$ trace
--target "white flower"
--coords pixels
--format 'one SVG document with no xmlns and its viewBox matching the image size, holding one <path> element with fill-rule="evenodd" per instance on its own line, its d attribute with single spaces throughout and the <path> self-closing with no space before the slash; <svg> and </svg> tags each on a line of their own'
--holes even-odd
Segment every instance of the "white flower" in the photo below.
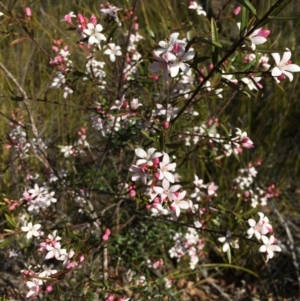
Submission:
<svg viewBox="0 0 300 301">
<path fill-rule="evenodd" d="M 273 53 L 271 54 L 273 57 L 277 66 L 272 69 L 270 74 L 274 77 L 278 77 L 282 75 L 283 74 L 288 77 L 291 82 L 293 80 L 293 76 L 291 72 L 300 72 L 300 68 L 299 66 L 295 64 L 291 64 L 290 57 L 291 59 L 291 54 L 290 50 L 286 47 L 286 52 L 284 52 L 281 61 L 278 53 Z"/>
<path fill-rule="evenodd" d="M 101 40 L 106 41 L 106 37 L 101 33 L 103 29 L 102 25 L 100 24 L 95 25 L 91 23 L 88 23 L 87 25 L 87 29 L 85 29 L 83 30 L 83 34 L 84 38 L 89 37 L 88 39 L 88 43 L 91 45 L 97 44 L 100 45 Z"/>
<path fill-rule="evenodd" d="M 149 148 L 146 154 L 146 151 L 140 148 L 136 148 L 138 149 L 135 149 L 135 154 L 142 159 L 137 160 L 136 165 L 141 165 L 146 163 L 149 166 L 153 166 L 153 159 L 156 158 L 161 157 L 162 155 L 162 153 L 158 152 L 154 152 L 157 150 L 154 148 Z"/>
<path fill-rule="evenodd" d="M 168 180 L 169 182 L 174 183 L 175 179 L 173 174 L 169 171 L 174 171 L 176 166 L 176 163 L 170 163 L 170 159 L 168 154 L 166 153 L 165 152 L 162 160 L 163 161 L 159 163 L 160 168 L 159 173 L 159 178 L 160 180 L 164 179 L 164 178 Z"/>
<path fill-rule="evenodd" d="M 269 219 L 263 214 L 264 213 L 258 212 L 259 217 L 260 215 L 260 220 L 256 223 L 257 222 L 253 219 L 249 219 L 248 222 L 249 226 L 250 224 L 250 228 L 247 230 L 248 238 L 250 238 L 254 235 L 259 241 L 261 238 L 261 236 L 273 231 L 272 227 L 269 223 Z"/>
<path fill-rule="evenodd" d="M 40 284 L 38 280 L 36 279 L 32 279 L 32 281 L 27 281 L 26 284 L 28 287 L 29 288 L 29 292 L 27 293 L 26 298 L 29 298 L 33 296 L 39 292 L 40 290 Z"/>
<path fill-rule="evenodd" d="M 223 243 L 222 251 L 225 252 L 227 252 L 230 247 L 230 246 L 234 248 L 239 248 L 238 241 L 236 240 L 234 241 L 231 236 L 232 235 L 230 231 L 228 229 L 225 237 L 221 237 L 217 239 L 222 243 Z"/>
<path fill-rule="evenodd" d="M 194 1 L 190 1 L 190 4 L 188 8 L 191 9 L 197 10 L 196 11 L 198 15 L 202 15 L 206 16 L 206 12 L 203 9 L 201 5 L 199 5 Z"/>
<path fill-rule="evenodd" d="M 262 234 L 261 238 L 263 242 L 264 246 L 263 244 L 259 249 L 259 252 L 267 252 L 267 256 L 266 261 L 267 261 L 274 256 L 274 252 L 281 252 L 281 248 L 278 246 L 273 244 L 277 241 L 273 235 L 268 238 L 267 236 L 263 235 Z"/>
<path fill-rule="evenodd" d="M 47 245 L 46 248 L 47 252 L 48 250 L 47 256 L 46 254 L 45 259 L 57 258 L 55 259 L 59 260 L 64 260 L 64 257 L 67 253 L 66 249 L 62 249 L 61 246 L 60 242 L 57 242 L 53 245 Z"/>
<path fill-rule="evenodd" d="M 153 187 L 153 191 L 154 190 L 156 194 L 154 194 L 156 198 L 157 193 L 158 195 L 159 193 L 162 200 L 163 200 L 166 198 L 170 199 L 168 200 L 173 200 L 175 196 L 175 192 L 176 192 L 182 187 L 179 185 L 174 185 L 170 187 L 170 183 L 167 179 L 163 179 L 162 183 L 162 187 L 156 186 Z"/>
<path fill-rule="evenodd" d="M 171 208 L 173 208 L 177 217 L 180 215 L 180 210 L 182 209 L 186 210 L 190 208 L 190 203 L 187 201 L 183 200 L 186 194 L 186 191 L 182 191 L 182 192 L 176 194 L 178 195 L 174 195 L 172 199 L 173 199 L 173 203 L 171 204 Z"/>
<path fill-rule="evenodd" d="M 20 227 L 23 232 L 27 232 L 27 236 L 26 234 L 27 239 L 31 239 L 33 237 L 31 236 L 39 237 L 40 235 L 39 231 L 37 230 L 39 230 L 41 226 L 42 225 L 38 224 L 33 225 L 32 222 L 29 222 L 27 226 Z"/>
<path fill-rule="evenodd" d="M 64 155 L 66 158 L 73 154 L 74 154 L 74 150 L 73 146 L 65 146 L 61 148 L 61 152 L 65 154 Z"/>
<path fill-rule="evenodd" d="M 136 165 L 132 165 L 129 170 L 130 171 L 134 173 L 131 179 L 133 181 L 138 181 L 140 179 L 145 185 L 147 182 L 147 174 L 145 170 L 141 167 Z"/>
<path fill-rule="evenodd" d="M 110 56 L 110 58 L 111 62 L 115 62 L 116 58 L 116 56 L 121 56 L 122 54 L 120 46 L 117 46 L 113 43 L 108 43 L 109 48 L 107 48 L 104 52 L 104 54 L 106 54 Z"/>
</svg>

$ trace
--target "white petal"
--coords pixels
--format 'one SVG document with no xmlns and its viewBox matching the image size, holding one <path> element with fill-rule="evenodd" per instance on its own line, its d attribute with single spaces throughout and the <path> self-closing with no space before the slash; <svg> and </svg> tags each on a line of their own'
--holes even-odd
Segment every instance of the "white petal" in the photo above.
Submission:
<svg viewBox="0 0 300 301">
<path fill-rule="evenodd" d="M 290 81 L 294 80 L 293 79 L 293 74 L 284 70 L 282 70 L 282 73 L 289 78 Z"/>
<path fill-rule="evenodd" d="M 277 66 L 280 64 L 280 55 L 277 53 L 273 53 L 271 54 L 274 59 Z"/>
<path fill-rule="evenodd" d="M 138 149 L 135 149 L 135 153 L 138 157 L 142 158 L 146 158 L 147 156 L 147 155 L 146 151 L 140 148 L 136 148 Z"/>
<path fill-rule="evenodd" d="M 286 49 L 287 51 L 283 53 L 283 56 L 281 61 L 281 65 L 283 65 L 287 63 L 290 59 L 291 57 L 291 53 L 287 47 Z"/>
<path fill-rule="evenodd" d="M 274 77 L 280 76 L 282 73 L 282 72 L 278 67 L 274 67 L 271 72 L 271 75 Z"/>
</svg>

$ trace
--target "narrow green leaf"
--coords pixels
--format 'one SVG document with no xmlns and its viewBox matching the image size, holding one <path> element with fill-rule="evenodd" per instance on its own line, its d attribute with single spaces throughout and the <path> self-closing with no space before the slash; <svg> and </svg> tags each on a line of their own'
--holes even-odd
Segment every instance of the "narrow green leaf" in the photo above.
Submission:
<svg viewBox="0 0 300 301">
<path fill-rule="evenodd" d="M 256 51 L 260 53 L 282 53 L 287 52 L 287 50 L 283 48 L 274 48 L 270 49 L 262 48 L 257 48 Z"/>
<path fill-rule="evenodd" d="M 153 31 L 148 27 L 146 27 L 146 28 L 147 31 L 154 40 L 155 36 L 155 35 Z"/>
<path fill-rule="evenodd" d="M 300 19 L 300 15 L 293 15 L 291 16 L 284 16 L 286 17 L 282 16 L 283 17 L 277 16 L 269 16 L 269 19 L 272 20 L 284 20 L 282 21 L 287 20 L 285 21 Z"/>
<path fill-rule="evenodd" d="M 247 0 L 238 0 L 238 1 L 243 7 L 247 8 L 247 10 L 251 12 L 254 16 L 257 16 L 257 12 L 255 7 Z M 262 0 L 264 1 L 266 0 Z"/>
<path fill-rule="evenodd" d="M 14 217 L 12 217 L 7 214 L 5 214 L 6 219 L 10 225 L 14 228 L 16 228 L 16 223 L 13 218 Z"/>
<path fill-rule="evenodd" d="M 171 149 L 177 149 L 182 147 L 183 145 L 184 147 L 185 142 L 183 141 L 177 141 L 179 142 L 167 143 L 166 146 L 167 147 Z"/>
<path fill-rule="evenodd" d="M 148 132 L 149 131 L 143 130 L 141 130 L 141 132 L 144 136 L 152 141 L 156 141 L 156 138 L 155 137 L 151 137 Z"/>
<path fill-rule="evenodd" d="M 195 56 L 194 59 L 193 63 L 197 65 L 198 64 L 208 59 L 209 59 L 211 58 L 207 56 L 201 57 L 199 57 Z"/>
<path fill-rule="evenodd" d="M 242 36 L 244 36 L 245 33 L 247 28 L 248 21 L 249 15 L 249 11 L 244 7 L 242 7 L 241 17 L 241 21 L 240 34 Z"/>
<path fill-rule="evenodd" d="M 285 0 L 283 1 L 278 1 L 273 5 L 275 5 L 275 9 L 273 11 L 271 16 L 275 16 L 281 12 L 291 1 L 292 0 Z"/>
<path fill-rule="evenodd" d="M 218 61 L 218 49 L 215 45 L 215 43 L 218 43 L 218 39 L 217 26 L 215 21 L 212 17 L 211 22 L 211 37 L 213 45 L 212 48 L 212 61 L 214 65 L 216 65 Z"/>
<path fill-rule="evenodd" d="M 204 43 L 209 45 L 218 47 L 218 48 L 222 49 L 222 44 L 218 43 L 220 42 L 215 42 L 210 39 L 205 38 L 203 37 L 199 37 L 198 40 Z"/>
</svg>

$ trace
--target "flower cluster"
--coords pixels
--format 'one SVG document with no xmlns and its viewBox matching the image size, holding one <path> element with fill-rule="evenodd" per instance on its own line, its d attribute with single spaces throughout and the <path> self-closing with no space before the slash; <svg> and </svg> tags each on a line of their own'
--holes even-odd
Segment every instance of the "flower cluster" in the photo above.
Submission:
<svg viewBox="0 0 300 301">
<path fill-rule="evenodd" d="M 259 218 L 257 222 L 253 219 L 249 219 L 248 222 L 250 228 L 247 230 L 248 238 L 252 238 L 253 236 L 254 235 L 258 241 L 262 241 L 263 244 L 259 247 L 259 252 L 267 252 L 266 261 L 274 257 L 274 252 L 280 252 L 281 248 L 277 245 L 275 245 L 276 241 L 276 239 L 273 234 L 269 237 L 266 235 L 273 232 L 273 228 L 272 227 L 267 216 L 265 216 L 262 212 L 258 212 Z"/>
<path fill-rule="evenodd" d="M 196 266 L 200 259 L 204 257 L 202 250 L 205 244 L 204 238 L 200 238 L 197 232 L 194 228 L 188 228 L 186 234 L 180 233 L 176 233 L 173 238 L 175 244 L 170 250 L 169 248 L 169 253 L 171 258 L 176 258 L 178 262 L 185 259 L 189 258 L 189 263 L 190 269 L 194 270 Z"/>
<path fill-rule="evenodd" d="M 155 61 L 149 67 L 149 71 L 154 72 L 158 72 L 161 68 L 163 71 L 163 76 L 164 80 L 169 81 L 169 74 L 172 77 L 176 77 L 180 70 L 187 75 L 191 75 L 191 68 L 187 62 L 191 61 L 195 55 L 195 51 L 191 50 L 186 51 L 187 43 L 182 40 L 178 40 L 179 33 L 175 33 L 171 34 L 169 41 L 161 41 L 157 44 L 161 47 L 154 51 L 153 54 Z"/>
<path fill-rule="evenodd" d="M 187 210 L 192 208 L 193 206 L 192 202 L 186 197 L 186 191 L 182 191 L 180 185 L 173 185 L 176 179 L 174 173 L 176 167 L 176 163 L 172 163 L 168 154 L 166 153 L 156 152 L 156 148 L 151 148 L 146 151 L 138 147 L 135 152 L 140 159 L 137 160 L 136 164 L 131 166 L 129 170 L 133 172 L 132 181 L 141 180 L 144 184 L 149 186 L 149 204 L 146 208 L 151 209 L 153 215 L 167 215 L 174 212 L 177 217 L 180 215 L 181 210 Z"/>
</svg>

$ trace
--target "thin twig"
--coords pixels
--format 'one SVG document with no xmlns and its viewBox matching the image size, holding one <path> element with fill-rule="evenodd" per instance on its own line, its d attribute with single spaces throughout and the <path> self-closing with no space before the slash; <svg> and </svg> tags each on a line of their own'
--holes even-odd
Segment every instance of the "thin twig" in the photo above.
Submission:
<svg viewBox="0 0 300 301">
<path fill-rule="evenodd" d="M 43 157 L 40 156 L 37 152 L 33 144 L 33 140 L 30 140 L 31 148 L 32 151 L 37 158 L 44 164 L 46 168 L 52 170 L 51 166 L 47 158 L 44 148 L 40 142 L 38 133 L 32 113 L 30 106 L 29 100 L 28 96 L 26 92 L 22 87 L 17 80 L 7 68 L 1 63 L 0 64 L 0 68 L 4 71 L 8 78 L 10 78 L 17 88 L 21 94 L 23 98 L 22 99 L 30 121 L 30 124 L 33 136 L 34 136 L 36 144 L 38 150 L 42 153 Z"/>
</svg>

